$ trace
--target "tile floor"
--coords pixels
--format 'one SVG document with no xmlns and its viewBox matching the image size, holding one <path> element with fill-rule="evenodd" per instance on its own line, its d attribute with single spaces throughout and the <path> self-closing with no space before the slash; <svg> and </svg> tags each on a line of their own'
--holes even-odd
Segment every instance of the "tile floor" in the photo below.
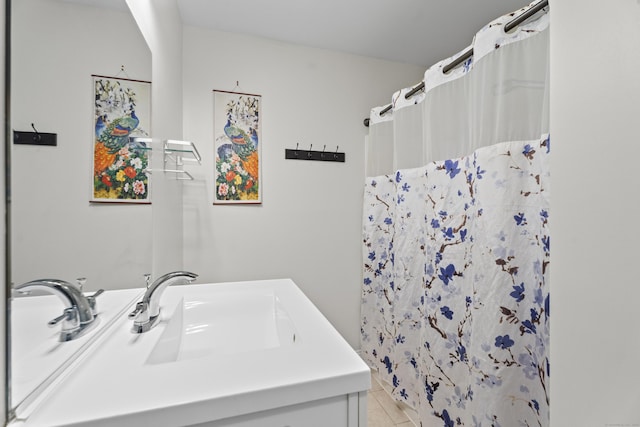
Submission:
<svg viewBox="0 0 640 427">
<path fill-rule="evenodd" d="M 378 379 L 375 373 L 372 373 L 372 386 L 368 394 L 367 406 L 368 414 L 368 427 L 415 427 L 415 425 L 407 414 L 390 396 L 384 389 Z"/>
</svg>

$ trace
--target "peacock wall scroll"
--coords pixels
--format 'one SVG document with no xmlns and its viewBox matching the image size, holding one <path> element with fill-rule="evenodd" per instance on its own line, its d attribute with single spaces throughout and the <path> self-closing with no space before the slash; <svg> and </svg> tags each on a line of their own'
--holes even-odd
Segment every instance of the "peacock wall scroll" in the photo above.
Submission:
<svg viewBox="0 0 640 427">
<path fill-rule="evenodd" d="M 150 132 L 151 100 L 151 82 L 93 75 L 94 97 L 93 132 L 92 142 L 93 150 L 92 192 L 91 202 L 150 203 L 150 196 L 148 171 L 150 167 L 150 148 L 146 143 L 132 137 L 148 137 Z"/>
<path fill-rule="evenodd" d="M 215 165 L 214 179 L 215 183 L 214 204 L 262 203 L 261 180 L 261 95 L 214 90 L 214 143 Z"/>
</svg>

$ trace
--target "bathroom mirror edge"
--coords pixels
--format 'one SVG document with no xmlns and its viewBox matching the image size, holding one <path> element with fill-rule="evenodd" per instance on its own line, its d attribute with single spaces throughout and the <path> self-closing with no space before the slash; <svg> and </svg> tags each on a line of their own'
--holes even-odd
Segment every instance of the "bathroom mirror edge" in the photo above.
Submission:
<svg viewBox="0 0 640 427">
<path fill-rule="evenodd" d="M 10 226 L 11 222 L 9 205 L 10 201 L 10 184 L 9 180 L 10 160 L 10 98 L 11 36 L 11 0 L 5 0 L 5 4 L 2 10 L 2 19 L 5 29 L 2 42 L 4 53 L 2 90 L 3 100 L 2 111 L 3 117 L 4 147 L 2 154 L 3 173 L 2 175 L 4 195 L 3 202 L 3 214 L 4 255 L 2 263 L 4 285 L 1 290 L 4 303 L 4 309 L 2 323 L 4 351 L 2 355 L 2 371 L 3 393 L 1 404 L 1 410 L 5 422 L 9 421 L 11 404 L 10 391 L 10 292 L 11 285 L 10 274 Z"/>
</svg>

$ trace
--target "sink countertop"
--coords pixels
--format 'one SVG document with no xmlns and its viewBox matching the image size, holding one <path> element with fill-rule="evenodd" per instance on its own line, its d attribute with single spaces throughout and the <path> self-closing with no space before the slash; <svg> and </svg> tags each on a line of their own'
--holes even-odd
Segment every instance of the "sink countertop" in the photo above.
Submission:
<svg viewBox="0 0 640 427">
<path fill-rule="evenodd" d="M 25 421 L 14 421 L 11 426 L 105 426 L 109 425 L 128 426 L 153 425 L 158 427 L 196 424 L 370 389 L 370 372 L 368 367 L 342 337 L 290 279 L 271 280 L 168 287 L 161 300 L 161 322 L 149 332 L 142 334 L 131 334 L 132 321 L 124 317 L 74 367 L 64 380 L 49 391 L 48 395 Z M 215 291 L 274 289 L 295 324 L 299 338 L 294 345 L 233 354 L 219 354 L 206 357 L 160 364 L 146 364 L 147 359 L 167 324 L 167 319 L 187 292 L 209 285 Z"/>
</svg>

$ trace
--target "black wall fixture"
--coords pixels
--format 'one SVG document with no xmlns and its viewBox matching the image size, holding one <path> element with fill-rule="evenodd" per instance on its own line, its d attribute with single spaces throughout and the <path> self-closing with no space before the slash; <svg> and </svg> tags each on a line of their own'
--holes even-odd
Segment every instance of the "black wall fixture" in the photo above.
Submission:
<svg viewBox="0 0 640 427">
<path fill-rule="evenodd" d="M 285 159 L 300 160 L 330 161 L 333 162 L 346 162 L 346 156 L 344 152 L 338 152 L 338 146 L 335 152 L 325 151 L 326 145 L 324 147 L 322 151 L 315 151 L 311 150 L 312 144 L 309 150 L 304 150 L 298 149 L 298 144 L 295 149 L 285 149 Z"/>
<path fill-rule="evenodd" d="M 31 125 L 34 131 L 14 131 L 14 144 L 33 145 L 53 146 L 57 146 L 57 134 L 53 133 L 44 133 L 38 132 L 33 123 Z"/>
</svg>

